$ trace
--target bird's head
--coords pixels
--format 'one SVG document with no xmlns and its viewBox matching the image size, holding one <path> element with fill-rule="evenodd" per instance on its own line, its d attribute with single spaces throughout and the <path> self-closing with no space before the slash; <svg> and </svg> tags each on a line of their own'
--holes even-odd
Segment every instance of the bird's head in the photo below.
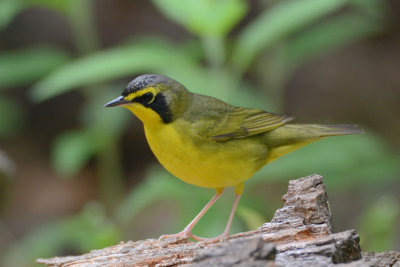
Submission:
<svg viewBox="0 0 400 267">
<path fill-rule="evenodd" d="M 104 105 L 107 107 L 122 106 L 128 109 L 133 113 L 147 126 L 156 125 L 162 123 L 166 124 L 171 122 L 177 118 L 185 110 L 190 94 L 185 87 L 176 81 L 166 76 L 154 74 L 145 74 L 138 77 L 131 81 L 122 93 L 121 96 Z"/>
</svg>

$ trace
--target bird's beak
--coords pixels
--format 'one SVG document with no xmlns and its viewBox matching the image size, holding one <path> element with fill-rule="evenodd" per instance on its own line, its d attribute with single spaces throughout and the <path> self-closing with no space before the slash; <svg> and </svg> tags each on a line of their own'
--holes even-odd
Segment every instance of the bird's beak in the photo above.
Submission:
<svg viewBox="0 0 400 267">
<path fill-rule="evenodd" d="M 127 101 L 126 99 L 125 101 L 123 96 L 121 96 L 111 101 L 104 105 L 104 107 L 110 107 L 123 105 L 131 102 Z"/>
</svg>

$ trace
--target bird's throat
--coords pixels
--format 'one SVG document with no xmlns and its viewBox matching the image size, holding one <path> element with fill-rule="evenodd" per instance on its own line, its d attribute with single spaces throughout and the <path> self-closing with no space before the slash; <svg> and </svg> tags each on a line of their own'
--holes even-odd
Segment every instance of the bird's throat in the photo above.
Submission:
<svg viewBox="0 0 400 267">
<path fill-rule="evenodd" d="M 162 119 L 158 113 L 149 107 L 145 107 L 142 105 L 137 103 L 133 103 L 128 105 L 124 105 L 124 107 L 128 109 L 148 127 L 152 128 L 156 128 L 162 126 L 164 123 Z"/>
</svg>

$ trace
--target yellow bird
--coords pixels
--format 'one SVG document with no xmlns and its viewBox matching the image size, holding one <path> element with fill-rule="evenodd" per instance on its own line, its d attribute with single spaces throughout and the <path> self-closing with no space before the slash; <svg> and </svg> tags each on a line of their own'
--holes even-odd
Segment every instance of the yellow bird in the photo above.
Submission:
<svg viewBox="0 0 400 267">
<path fill-rule="evenodd" d="M 180 233 L 160 237 L 165 238 L 171 237 L 203 239 L 192 234 L 193 227 L 220 196 L 225 188 L 234 186 L 236 195 L 231 213 L 225 231 L 215 240 L 222 240 L 228 236 L 235 211 L 243 190 L 243 183 L 265 165 L 276 159 L 305 145 L 329 136 L 356 134 L 363 132 L 353 125 L 286 124 L 294 118 L 260 110 L 233 106 L 213 97 L 192 93 L 185 88 L 182 84 L 168 77 L 155 74 L 147 74 L 138 77 L 131 81 L 119 97 L 107 103 L 104 107 L 122 106 L 128 109 L 143 122 L 146 137 L 150 147 L 161 164 L 171 173 L 178 178 L 186 182 L 197 186 L 216 189 L 216 194 L 190 223 Z"/>
</svg>

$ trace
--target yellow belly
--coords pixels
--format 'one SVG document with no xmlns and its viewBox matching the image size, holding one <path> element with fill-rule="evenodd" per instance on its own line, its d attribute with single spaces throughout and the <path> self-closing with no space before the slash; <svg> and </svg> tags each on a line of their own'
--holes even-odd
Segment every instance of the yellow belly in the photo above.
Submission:
<svg viewBox="0 0 400 267">
<path fill-rule="evenodd" d="M 145 131 L 148 142 L 153 152 L 162 165 L 170 172 L 177 177 L 186 182 L 198 186 L 210 188 L 222 188 L 239 185 L 250 177 L 267 162 L 260 163 L 260 159 L 265 159 L 268 153 L 267 148 L 251 139 L 240 139 L 230 142 L 217 142 L 207 139 L 203 139 L 195 134 L 188 131 L 181 125 L 179 132 L 176 129 L 177 126 L 173 124 L 168 124 L 156 129 L 145 127 Z"/>
</svg>

